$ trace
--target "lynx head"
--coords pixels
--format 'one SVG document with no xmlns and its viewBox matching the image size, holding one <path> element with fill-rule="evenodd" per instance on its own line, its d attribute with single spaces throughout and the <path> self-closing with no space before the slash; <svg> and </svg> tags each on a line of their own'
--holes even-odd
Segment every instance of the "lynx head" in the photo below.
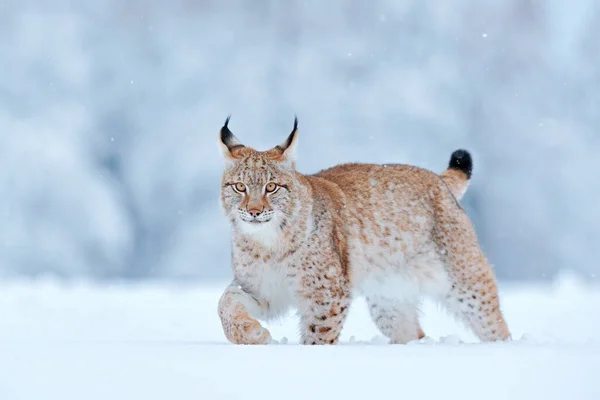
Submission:
<svg viewBox="0 0 600 400">
<path fill-rule="evenodd" d="M 228 128 L 229 116 L 220 131 L 220 144 L 225 164 L 222 178 L 221 197 L 221 205 L 236 231 L 251 236 L 265 244 L 272 244 L 280 232 L 290 224 L 300 205 L 297 191 L 301 188 L 296 177 L 294 152 L 297 139 L 297 119 L 295 119 L 292 131 L 284 142 L 266 151 L 259 151 L 243 145 Z"/>
</svg>

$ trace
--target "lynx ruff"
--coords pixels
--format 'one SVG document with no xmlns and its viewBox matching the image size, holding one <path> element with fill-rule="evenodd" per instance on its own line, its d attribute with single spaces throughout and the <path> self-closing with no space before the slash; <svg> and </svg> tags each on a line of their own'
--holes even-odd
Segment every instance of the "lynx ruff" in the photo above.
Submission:
<svg viewBox="0 0 600 400">
<path fill-rule="evenodd" d="M 259 323 L 282 316 L 294 307 L 300 316 L 301 344 L 337 344 L 352 298 L 364 295 L 374 324 L 392 343 L 402 344 L 425 337 L 419 322 L 419 305 L 425 296 L 441 302 L 458 318 L 466 323 L 481 341 L 510 340 L 510 334 L 501 312 L 494 273 L 481 250 L 472 224 L 458 202 L 465 193 L 471 177 L 472 161 L 468 151 L 458 150 L 452 154 L 448 168 L 440 175 L 414 166 L 404 165 L 344 164 L 311 175 L 304 175 L 296 171 L 294 151 L 297 143 L 297 118 L 291 133 L 283 143 L 266 151 L 257 151 L 240 143 L 228 128 L 229 116 L 220 132 L 220 142 L 225 164 L 222 180 L 221 204 L 232 226 L 232 265 L 234 278 L 219 300 L 218 311 L 227 340 L 237 344 L 266 344 L 272 342 L 270 332 Z"/>
</svg>

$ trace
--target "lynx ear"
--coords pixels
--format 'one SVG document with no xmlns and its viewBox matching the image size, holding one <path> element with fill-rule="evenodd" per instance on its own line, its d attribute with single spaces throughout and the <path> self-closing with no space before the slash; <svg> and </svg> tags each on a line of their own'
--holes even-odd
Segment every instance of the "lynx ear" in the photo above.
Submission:
<svg viewBox="0 0 600 400">
<path fill-rule="evenodd" d="M 276 149 L 280 150 L 282 154 L 282 160 L 290 162 L 295 162 L 296 154 L 295 155 L 296 142 L 297 144 L 298 120 L 295 116 L 293 129 L 292 131 L 284 142 L 276 146 Z"/>
<path fill-rule="evenodd" d="M 228 127 L 228 124 L 231 116 L 228 116 L 226 119 L 224 124 L 220 131 L 219 139 L 219 144 L 221 148 L 226 164 L 227 165 L 231 164 L 235 159 L 234 155 L 231 153 L 235 149 L 245 147 L 233 134 Z"/>
</svg>

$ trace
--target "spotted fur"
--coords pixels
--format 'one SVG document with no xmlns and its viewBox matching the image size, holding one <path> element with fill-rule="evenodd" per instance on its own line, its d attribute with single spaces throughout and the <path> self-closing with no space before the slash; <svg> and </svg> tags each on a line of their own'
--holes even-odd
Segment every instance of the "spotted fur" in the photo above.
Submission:
<svg viewBox="0 0 600 400">
<path fill-rule="evenodd" d="M 258 322 L 280 317 L 293 308 L 299 315 L 302 344 L 337 344 L 352 299 L 365 296 L 374 324 L 394 343 L 405 343 L 425 336 L 419 322 L 419 305 L 425 296 L 439 300 L 468 325 L 482 341 L 507 340 L 510 334 L 501 312 L 493 270 L 481 250 L 472 224 L 458 202 L 465 191 L 472 171 L 461 164 L 452 164 L 440 175 L 418 167 L 406 165 L 342 164 L 309 176 L 296 172 L 294 151 L 297 141 L 297 121 L 285 142 L 267 151 L 258 151 L 243 145 L 228 129 L 229 118 L 221 130 L 220 143 L 225 165 L 222 178 L 221 203 L 232 229 L 232 265 L 234 278 L 219 300 L 218 311 L 227 340 L 239 344 L 265 344 L 271 341 L 270 333 Z"/>
</svg>

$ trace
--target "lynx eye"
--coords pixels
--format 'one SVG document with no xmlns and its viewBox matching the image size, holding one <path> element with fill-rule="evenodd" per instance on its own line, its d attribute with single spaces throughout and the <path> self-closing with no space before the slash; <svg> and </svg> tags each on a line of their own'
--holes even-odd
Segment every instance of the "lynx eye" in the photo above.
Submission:
<svg viewBox="0 0 600 400">
<path fill-rule="evenodd" d="M 267 193 L 271 193 L 275 192 L 278 187 L 278 185 L 272 182 L 271 182 L 266 185 L 265 189 Z"/>
<path fill-rule="evenodd" d="M 234 188 L 236 191 L 241 193 L 246 191 L 246 187 L 244 183 L 240 182 L 237 182 L 234 186 Z"/>
</svg>

